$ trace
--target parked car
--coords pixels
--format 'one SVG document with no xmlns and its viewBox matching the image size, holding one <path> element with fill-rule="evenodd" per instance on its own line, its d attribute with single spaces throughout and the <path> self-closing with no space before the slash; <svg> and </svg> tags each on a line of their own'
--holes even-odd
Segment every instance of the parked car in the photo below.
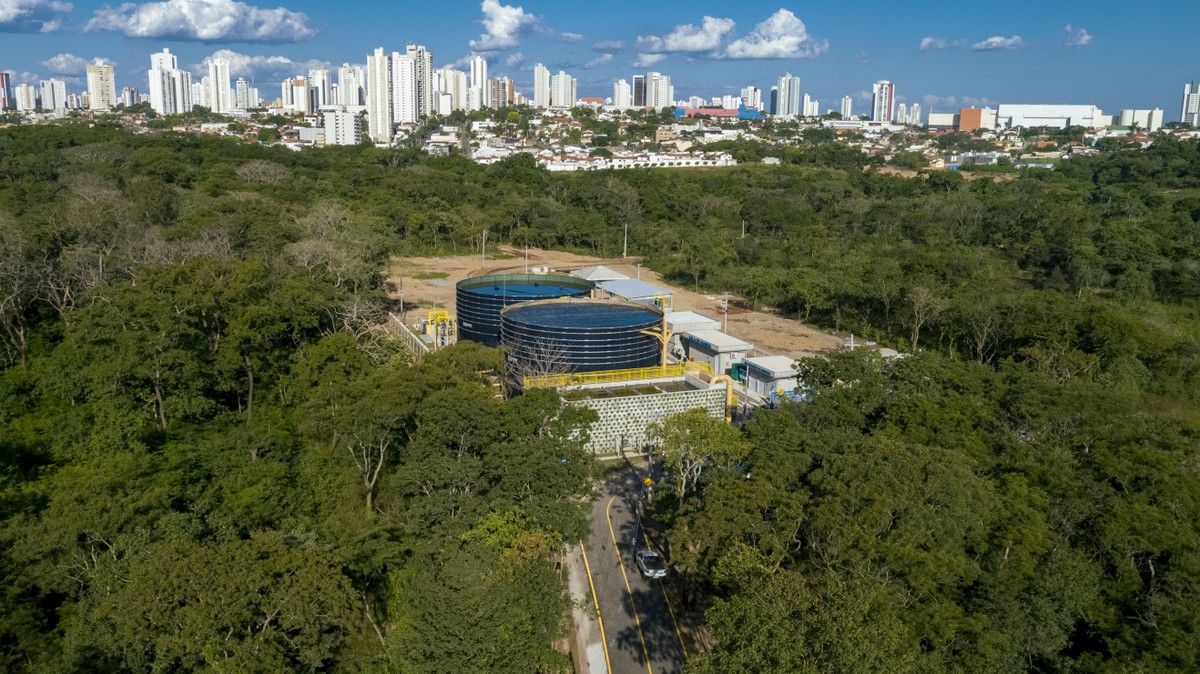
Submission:
<svg viewBox="0 0 1200 674">
<path fill-rule="evenodd" d="M 648 578 L 663 578 L 666 574 L 666 566 L 662 556 L 657 552 L 650 550 L 639 550 L 635 556 L 637 565 L 642 575 Z"/>
</svg>

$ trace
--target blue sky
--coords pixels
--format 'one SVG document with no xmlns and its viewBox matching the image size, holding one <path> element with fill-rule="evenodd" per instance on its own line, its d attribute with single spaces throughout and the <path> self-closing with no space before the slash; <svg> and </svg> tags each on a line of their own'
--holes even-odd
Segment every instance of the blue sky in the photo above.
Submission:
<svg viewBox="0 0 1200 674">
<path fill-rule="evenodd" d="M 1163 107 L 1167 121 L 1178 119 L 1182 83 L 1200 77 L 1200 10 L 1194 2 L 1160 2 L 1139 13 L 1126 3 L 1014 0 L 1006 4 L 958 2 L 721 2 L 484 0 L 480 2 L 339 2 L 295 0 L 257 4 L 235 0 L 174 0 L 109 4 L 62 0 L 0 0 L 0 69 L 13 72 L 18 82 L 64 76 L 78 90 L 85 62 L 99 57 L 116 63 L 118 85 L 144 88 L 150 53 L 168 46 L 188 68 L 225 49 L 234 73 L 255 80 L 267 97 L 282 77 L 304 72 L 310 63 L 361 63 L 374 47 L 402 50 L 407 41 L 423 44 L 433 52 L 436 65 L 455 64 L 474 52 L 487 54 L 492 73 L 512 75 L 520 90 L 530 90 L 532 64 L 539 61 L 579 77 L 579 95 L 608 96 L 613 80 L 651 69 L 671 75 L 678 98 L 736 93 L 745 84 L 768 89 L 784 71 L 800 76 L 803 89 L 834 109 L 844 94 L 860 97 L 855 110 L 864 110 L 865 94 L 877 78 L 895 82 L 898 99 L 942 111 L 976 103 L 1095 103 L 1113 115 L 1121 108 Z"/>
</svg>

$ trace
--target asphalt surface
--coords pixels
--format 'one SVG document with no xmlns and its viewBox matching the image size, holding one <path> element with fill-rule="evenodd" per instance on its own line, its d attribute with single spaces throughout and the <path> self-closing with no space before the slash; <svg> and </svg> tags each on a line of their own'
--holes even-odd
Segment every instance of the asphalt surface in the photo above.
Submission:
<svg viewBox="0 0 1200 674">
<path fill-rule="evenodd" d="M 683 642 L 660 580 L 645 579 L 634 562 L 635 549 L 645 549 L 647 541 L 638 527 L 636 509 L 646 471 L 629 468 L 612 474 L 591 512 L 591 532 L 586 547 L 592 582 L 598 599 L 610 671 L 614 674 L 675 674 L 683 672 L 685 657 Z"/>
</svg>

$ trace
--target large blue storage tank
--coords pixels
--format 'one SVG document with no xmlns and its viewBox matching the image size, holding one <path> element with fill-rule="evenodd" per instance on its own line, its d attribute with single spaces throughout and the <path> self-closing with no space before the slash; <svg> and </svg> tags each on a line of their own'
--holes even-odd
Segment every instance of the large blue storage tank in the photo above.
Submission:
<svg viewBox="0 0 1200 674">
<path fill-rule="evenodd" d="M 659 329 L 663 322 L 663 312 L 652 306 L 614 301 L 552 300 L 510 306 L 501 312 L 501 344 L 510 349 L 510 358 L 529 362 L 560 361 L 565 372 L 584 372 L 657 366 L 661 364 L 662 348 L 657 338 L 641 331 Z"/>
<path fill-rule="evenodd" d="M 456 284 L 456 310 L 459 338 L 477 342 L 492 347 L 499 346 L 501 324 L 500 314 L 502 310 L 513 304 L 566 297 L 588 297 L 596 286 L 592 281 L 564 274 L 498 274 L 466 279 Z"/>
</svg>

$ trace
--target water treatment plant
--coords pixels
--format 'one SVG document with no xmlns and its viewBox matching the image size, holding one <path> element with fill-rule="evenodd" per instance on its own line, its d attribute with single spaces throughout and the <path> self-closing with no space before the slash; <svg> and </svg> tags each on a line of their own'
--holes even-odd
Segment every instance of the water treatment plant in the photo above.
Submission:
<svg viewBox="0 0 1200 674">
<path fill-rule="evenodd" d="M 515 362 L 536 363 L 568 373 L 644 368 L 662 364 L 662 344 L 653 332 L 661 329 L 664 314 L 654 307 L 618 301 L 568 300 L 540 301 L 509 306 L 500 313 L 500 343 L 510 349 L 509 358 Z"/>
<path fill-rule="evenodd" d="M 511 305 L 528 302 L 566 297 L 586 297 L 591 295 L 595 287 L 594 282 L 565 274 L 497 274 L 465 279 L 457 283 L 455 295 L 459 338 L 477 342 L 492 347 L 500 345 L 501 321 L 501 311 Z"/>
</svg>

